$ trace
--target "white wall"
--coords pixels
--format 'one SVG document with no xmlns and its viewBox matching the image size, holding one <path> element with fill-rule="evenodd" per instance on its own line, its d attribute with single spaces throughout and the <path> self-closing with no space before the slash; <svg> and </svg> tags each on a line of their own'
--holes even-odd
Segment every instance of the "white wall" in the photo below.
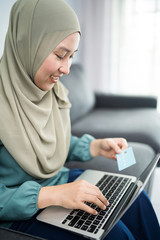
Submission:
<svg viewBox="0 0 160 240">
<path fill-rule="evenodd" d="M 0 58 L 3 52 L 5 38 L 8 27 L 9 17 L 10 11 L 12 6 L 16 0 L 0 0 Z"/>
</svg>

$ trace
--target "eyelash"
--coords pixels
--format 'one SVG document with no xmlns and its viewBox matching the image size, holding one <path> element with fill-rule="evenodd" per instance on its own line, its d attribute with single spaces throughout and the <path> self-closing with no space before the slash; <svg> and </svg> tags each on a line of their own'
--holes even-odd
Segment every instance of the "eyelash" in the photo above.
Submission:
<svg viewBox="0 0 160 240">
<path fill-rule="evenodd" d="M 56 55 L 59 60 L 63 60 L 64 57 L 62 57 L 58 55 Z M 72 56 L 74 55 L 70 56 L 70 59 L 73 59 L 74 56 Z"/>
<path fill-rule="evenodd" d="M 58 59 L 62 60 L 64 58 L 58 55 L 56 55 Z"/>
</svg>

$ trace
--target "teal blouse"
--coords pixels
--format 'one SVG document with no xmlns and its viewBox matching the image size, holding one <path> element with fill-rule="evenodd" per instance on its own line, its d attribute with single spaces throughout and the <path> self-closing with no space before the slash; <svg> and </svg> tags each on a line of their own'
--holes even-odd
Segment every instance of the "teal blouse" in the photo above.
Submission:
<svg viewBox="0 0 160 240">
<path fill-rule="evenodd" d="M 46 186 L 57 185 L 65 183 L 68 181 L 69 169 L 62 167 L 58 174 L 48 179 L 36 179 L 25 172 L 17 163 L 9 153 L 1 141 L 0 142 L 0 226 L 10 227 L 13 222 L 17 220 L 26 220 L 30 218 L 39 210 L 37 206 L 37 200 L 41 187 Z M 71 137 L 70 147 L 68 156 L 66 162 L 75 160 L 82 161 L 86 161 L 91 159 L 92 157 L 90 153 L 90 143 L 94 138 L 87 134 L 86 134 L 79 138 L 72 136 Z"/>
</svg>

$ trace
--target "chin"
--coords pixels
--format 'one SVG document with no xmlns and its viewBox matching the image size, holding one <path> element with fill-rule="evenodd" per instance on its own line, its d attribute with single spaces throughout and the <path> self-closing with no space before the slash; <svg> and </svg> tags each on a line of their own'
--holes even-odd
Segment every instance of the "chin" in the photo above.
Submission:
<svg viewBox="0 0 160 240">
<path fill-rule="evenodd" d="M 44 91 L 48 91 L 52 89 L 53 89 L 53 88 L 55 84 L 53 82 L 53 84 L 45 86 L 42 86 L 40 89 Z"/>
</svg>

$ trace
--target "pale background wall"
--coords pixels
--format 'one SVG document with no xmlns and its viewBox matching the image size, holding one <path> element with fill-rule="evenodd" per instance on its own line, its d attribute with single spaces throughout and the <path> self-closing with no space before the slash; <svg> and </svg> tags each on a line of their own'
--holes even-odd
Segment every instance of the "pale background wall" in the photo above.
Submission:
<svg viewBox="0 0 160 240">
<path fill-rule="evenodd" d="M 9 16 L 10 10 L 12 6 L 16 0 L 0 0 L 0 57 L 2 56 L 4 44 L 5 38 L 6 33 L 8 28 Z"/>
</svg>

